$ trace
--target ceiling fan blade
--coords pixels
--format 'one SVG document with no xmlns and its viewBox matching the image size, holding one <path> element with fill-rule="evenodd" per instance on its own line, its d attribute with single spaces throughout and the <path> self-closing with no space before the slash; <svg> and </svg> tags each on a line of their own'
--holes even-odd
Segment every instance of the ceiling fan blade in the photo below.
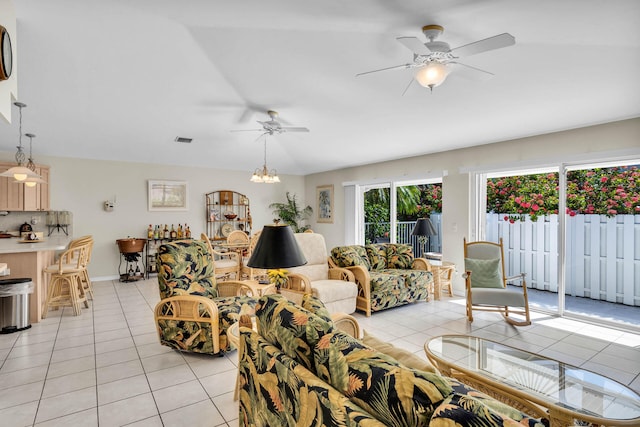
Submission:
<svg viewBox="0 0 640 427">
<path fill-rule="evenodd" d="M 264 131 L 264 129 L 248 129 L 244 130 L 230 130 L 230 132 L 247 132 Z"/>
<path fill-rule="evenodd" d="M 472 80 L 480 80 L 482 81 L 487 80 L 494 76 L 495 74 L 485 70 L 457 62 L 450 62 L 448 66 L 452 67 L 452 71 L 457 75 Z"/>
<path fill-rule="evenodd" d="M 409 82 L 409 83 L 406 87 L 401 96 L 404 96 L 405 94 L 411 86 L 415 80 L 415 79 L 416 78 L 412 77 Z"/>
<path fill-rule="evenodd" d="M 380 69 L 364 72 L 356 74 L 356 77 L 373 73 L 384 71 L 399 69 L 404 69 L 411 68 L 415 66 L 415 64 L 411 64 L 407 63 L 408 64 L 399 65 Z"/>
<path fill-rule="evenodd" d="M 510 46 L 515 44 L 515 37 L 508 33 L 504 33 L 499 35 L 494 36 L 452 49 L 451 52 L 458 57 L 465 57 L 484 52 Z"/>
<path fill-rule="evenodd" d="M 417 38 L 415 37 L 399 37 L 395 39 L 414 53 L 414 54 L 421 55 L 428 55 L 432 52 Z"/>
<path fill-rule="evenodd" d="M 281 127 L 280 130 L 284 132 L 309 132 L 309 129 L 305 127 Z"/>
</svg>

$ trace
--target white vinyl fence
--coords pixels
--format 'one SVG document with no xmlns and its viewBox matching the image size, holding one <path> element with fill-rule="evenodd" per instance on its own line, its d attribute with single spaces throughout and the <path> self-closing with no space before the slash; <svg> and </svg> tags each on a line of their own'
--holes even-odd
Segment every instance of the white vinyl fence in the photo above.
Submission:
<svg viewBox="0 0 640 427">
<path fill-rule="evenodd" d="M 640 306 L 640 215 L 619 215 L 609 218 L 604 215 L 578 215 L 567 218 L 567 236 L 565 281 L 566 285 L 565 294 L 634 306 Z M 486 240 L 497 242 L 501 236 L 504 242 L 505 256 L 505 266 L 508 275 L 526 272 L 527 287 L 554 292 L 558 292 L 558 215 L 552 215 L 541 217 L 533 223 L 527 215 L 525 221 L 517 221 L 513 224 L 504 220 L 505 214 L 487 214 L 487 225 Z"/>
</svg>

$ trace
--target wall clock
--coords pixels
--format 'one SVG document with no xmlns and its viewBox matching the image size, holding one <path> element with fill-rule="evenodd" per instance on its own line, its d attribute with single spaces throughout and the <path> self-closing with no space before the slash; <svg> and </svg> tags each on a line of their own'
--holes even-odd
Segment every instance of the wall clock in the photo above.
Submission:
<svg viewBox="0 0 640 427">
<path fill-rule="evenodd" d="M 0 26 L 0 80 L 4 80 L 8 79 L 11 75 L 13 58 L 12 57 L 12 49 L 10 36 L 8 32 L 4 26 Z"/>
</svg>

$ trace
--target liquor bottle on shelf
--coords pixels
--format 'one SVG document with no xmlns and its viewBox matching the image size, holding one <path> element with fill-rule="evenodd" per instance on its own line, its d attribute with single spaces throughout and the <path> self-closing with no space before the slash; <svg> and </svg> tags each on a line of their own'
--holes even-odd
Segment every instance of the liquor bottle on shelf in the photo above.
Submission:
<svg viewBox="0 0 640 427">
<path fill-rule="evenodd" d="M 186 223 L 185 226 L 185 238 L 190 239 L 191 237 L 191 231 L 188 225 Z"/>
<path fill-rule="evenodd" d="M 160 237 L 160 226 L 158 225 L 156 225 L 154 231 L 153 239 L 158 240 Z"/>
<path fill-rule="evenodd" d="M 178 239 L 182 239 L 184 235 L 183 233 L 183 229 L 181 224 L 178 225 L 177 233 L 177 237 Z"/>
<path fill-rule="evenodd" d="M 169 229 L 167 224 L 166 223 L 163 232 L 163 237 L 164 239 L 168 239 L 170 238 L 170 234 Z"/>
<path fill-rule="evenodd" d="M 150 224 L 147 231 L 147 235 L 148 239 L 153 239 L 154 233 L 154 231 L 152 225 Z"/>
<path fill-rule="evenodd" d="M 172 239 L 176 239 L 177 237 L 177 231 L 176 233 L 173 223 L 171 226 L 170 234 L 170 238 Z"/>
</svg>

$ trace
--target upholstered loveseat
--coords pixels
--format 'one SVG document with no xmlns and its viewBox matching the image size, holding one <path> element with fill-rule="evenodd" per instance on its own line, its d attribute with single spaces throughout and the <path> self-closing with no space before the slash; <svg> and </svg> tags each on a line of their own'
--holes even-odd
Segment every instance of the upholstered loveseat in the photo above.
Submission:
<svg viewBox="0 0 640 427">
<path fill-rule="evenodd" d="M 447 427 L 458 425 L 491 427 L 508 426 L 543 427 L 541 422 L 466 386 L 452 379 L 439 374 L 410 368 L 335 328 L 328 313 L 317 300 L 310 306 L 305 303 L 313 296 L 306 295 L 301 307 L 278 295 L 269 295 L 260 298 L 256 307 L 256 331 L 240 326 L 239 367 L 239 425 L 260 427 L 291 426 L 421 426 Z M 303 305 L 316 311 L 306 310 Z"/>
<path fill-rule="evenodd" d="M 429 262 L 422 258 L 414 258 L 410 245 L 384 243 L 379 244 L 341 246 L 333 248 L 329 260 L 330 267 L 346 268 L 354 274 L 358 286 L 357 309 L 364 311 L 368 317 L 372 312 L 422 300 L 427 300 L 429 290 L 433 285 L 433 278 Z"/>
</svg>

